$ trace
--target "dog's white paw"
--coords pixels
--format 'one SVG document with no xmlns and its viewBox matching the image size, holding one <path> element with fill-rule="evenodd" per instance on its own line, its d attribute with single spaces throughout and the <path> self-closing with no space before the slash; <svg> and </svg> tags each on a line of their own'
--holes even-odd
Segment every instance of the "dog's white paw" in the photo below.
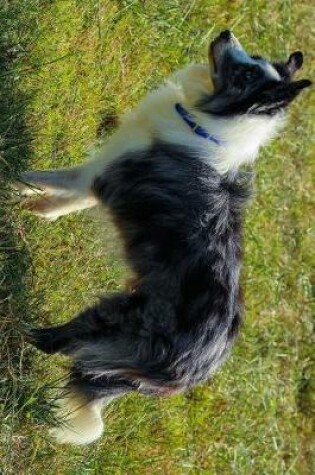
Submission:
<svg viewBox="0 0 315 475">
<path fill-rule="evenodd" d="M 61 422 L 59 426 L 55 427 L 50 430 L 50 435 L 55 439 L 57 443 L 63 444 L 65 443 L 79 445 L 83 445 L 91 443 L 96 440 L 103 434 L 104 426 L 101 414 L 102 401 L 98 400 L 87 403 L 82 402 L 82 399 L 72 394 L 71 396 L 60 400 L 56 415 Z"/>
<path fill-rule="evenodd" d="M 31 212 L 36 215 L 46 219 L 52 221 L 56 220 L 59 216 L 63 214 L 60 210 L 60 199 L 53 197 L 49 197 L 43 196 L 41 197 L 33 197 L 22 200 L 21 205 L 22 208 L 27 210 Z"/>
<path fill-rule="evenodd" d="M 18 193 L 23 196 L 40 195 L 44 194 L 44 190 L 38 185 L 32 184 L 25 181 L 19 181 L 15 180 L 11 185 L 13 189 L 14 190 Z M 23 180 L 22 178 L 21 176 L 21 180 Z"/>
</svg>

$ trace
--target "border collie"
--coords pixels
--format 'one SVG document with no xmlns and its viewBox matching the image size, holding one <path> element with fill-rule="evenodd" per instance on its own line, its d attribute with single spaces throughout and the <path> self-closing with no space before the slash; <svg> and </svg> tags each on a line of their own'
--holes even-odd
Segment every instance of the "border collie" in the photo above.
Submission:
<svg viewBox="0 0 315 475">
<path fill-rule="evenodd" d="M 47 354 L 59 353 L 71 357 L 73 361 L 69 379 L 59 398 L 58 416 L 61 423 L 51 431 L 60 443 L 88 444 L 102 435 L 103 427 L 100 408 L 114 398 L 133 391 L 153 395 L 172 395 L 207 380 L 228 356 L 240 326 L 242 311 L 239 280 L 241 253 L 241 234 L 244 208 L 251 194 L 251 173 L 239 169 L 244 164 L 253 162 L 261 146 L 277 133 L 283 121 L 286 108 L 311 81 L 305 79 L 293 81 L 294 74 L 303 64 L 302 52 L 292 53 L 287 62 L 270 62 L 260 56 L 249 56 L 231 31 L 224 31 L 209 46 L 209 64 L 192 64 L 174 74 L 158 89 L 148 94 L 136 108 L 124 116 L 120 127 L 91 161 L 75 168 L 47 171 L 29 171 L 23 174 L 16 187 L 26 196 L 22 206 L 38 215 L 51 220 L 68 213 L 100 205 L 108 208 L 122 236 L 126 257 L 135 277 L 132 287 L 123 292 L 105 296 L 63 326 L 31 330 L 29 336 L 33 345 Z"/>
</svg>

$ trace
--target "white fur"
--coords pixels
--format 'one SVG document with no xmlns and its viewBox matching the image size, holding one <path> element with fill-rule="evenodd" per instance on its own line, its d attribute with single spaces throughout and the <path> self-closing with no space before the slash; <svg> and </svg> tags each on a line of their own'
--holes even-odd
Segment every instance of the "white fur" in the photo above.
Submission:
<svg viewBox="0 0 315 475">
<path fill-rule="evenodd" d="M 101 409 L 104 404 L 110 402 L 112 398 L 105 398 L 96 400 L 91 402 L 87 402 L 82 395 L 73 392 L 58 400 L 58 405 L 56 413 L 56 417 L 60 420 L 60 426 L 51 429 L 50 434 L 59 444 L 67 443 L 79 445 L 88 444 L 98 439 L 103 433 L 104 426 L 101 415 Z"/>
<path fill-rule="evenodd" d="M 171 76 L 167 82 L 159 88 L 146 96 L 140 104 L 130 113 L 124 117 L 122 126 L 104 148 L 100 155 L 100 159 L 108 156 L 108 152 L 114 156 L 119 156 L 121 152 L 120 144 L 127 131 L 131 132 L 132 138 L 131 146 L 128 150 L 145 148 L 152 143 L 155 138 L 168 142 L 193 148 L 198 156 L 210 163 L 222 174 L 236 169 L 242 165 L 255 159 L 261 146 L 274 136 L 282 122 L 282 117 L 261 117 L 246 115 L 236 118 L 219 118 L 199 111 L 194 108 L 195 103 L 205 94 L 211 94 L 213 89 L 208 64 L 191 65 Z M 195 115 L 198 124 L 207 130 L 210 134 L 220 138 L 222 145 L 218 145 L 195 134 L 177 113 L 174 106 L 177 101 Z M 125 147 L 129 142 L 125 142 Z"/>
<path fill-rule="evenodd" d="M 123 116 L 121 125 L 96 154 L 93 159 L 81 166 L 73 169 L 75 179 L 69 173 L 69 182 L 63 191 L 58 183 L 58 179 L 43 186 L 47 199 L 41 198 L 27 200 L 25 207 L 39 215 L 51 219 L 75 211 L 95 206 L 97 202 L 91 191 L 91 186 L 95 178 L 102 174 L 108 162 L 128 152 L 146 149 L 152 145 L 156 139 L 188 147 L 194 150 L 197 157 L 213 165 L 220 174 L 237 170 L 242 164 L 254 161 L 261 146 L 275 135 L 283 121 L 282 116 L 268 117 L 246 115 L 229 118 L 219 118 L 193 109 L 196 102 L 205 94 L 211 94 L 213 88 L 208 64 L 192 64 L 174 74 L 160 87 L 146 96 L 137 107 Z M 180 103 L 190 112 L 195 115 L 197 123 L 222 142 L 218 145 L 195 134 L 178 114 L 174 107 L 176 103 Z M 36 172 L 28 172 L 28 178 L 34 174 L 32 184 L 36 186 Z"/>
</svg>

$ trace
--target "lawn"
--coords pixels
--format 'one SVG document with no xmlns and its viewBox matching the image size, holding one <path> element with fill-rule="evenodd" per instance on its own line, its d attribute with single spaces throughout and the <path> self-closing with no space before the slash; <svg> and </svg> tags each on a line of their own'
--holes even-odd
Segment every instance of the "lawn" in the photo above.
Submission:
<svg viewBox="0 0 315 475">
<path fill-rule="evenodd" d="M 103 136 L 110 135 L 118 114 L 132 106 L 170 72 L 191 61 L 204 61 L 208 41 L 223 28 L 231 28 L 249 50 L 280 59 L 299 48 L 306 53 L 303 77 L 310 77 L 315 45 L 312 30 L 314 15 L 309 1 L 167 0 L 2 0 L 0 7 L 0 324 L 0 475 L 7 475 L 104 475 L 230 475 L 310 475 L 315 473 L 311 458 L 312 440 L 312 406 L 311 243 L 312 186 L 311 164 L 314 153 L 311 93 L 306 91 L 292 108 L 285 131 L 262 152 L 257 163 L 256 195 L 247 213 L 243 277 L 246 293 L 246 319 L 232 357 L 212 381 L 186 394 L 167 399 L 155 399 L 132 394 L 116 402 L 106 410 L 107 431 L 99 443 L 86 447 L 57 446 L 47 437 L 47 423 L 51 420 L 52 392 L 66 373 L 68 360 L 56 357 L 46 359 L 23 340 L 23 331 L 28 326 L 64 322 L 102 293 L 119 289 L 124 285 L 126 270 L 119 252 L 114 231 L 105 217 L 84 212 L 49 223 L 38 220 L 19 209 L 17 196 L 10 190 L 10 182 L 22 169 L 53 168 L 82 162 Z"/>
</svg>

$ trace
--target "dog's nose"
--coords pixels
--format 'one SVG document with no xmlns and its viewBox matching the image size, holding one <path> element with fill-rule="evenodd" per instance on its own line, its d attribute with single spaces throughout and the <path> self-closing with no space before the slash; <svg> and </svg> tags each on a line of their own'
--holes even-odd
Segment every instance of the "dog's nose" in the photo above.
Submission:
<svg viewBox="0 0 315 475">
<path fill-rule="evenodd" d="M 229 41 L 232 37 L 232 32 L 230 30 L 226 30 L 220 33 L 219 38 L 225 41 Z"/>
</svg>

